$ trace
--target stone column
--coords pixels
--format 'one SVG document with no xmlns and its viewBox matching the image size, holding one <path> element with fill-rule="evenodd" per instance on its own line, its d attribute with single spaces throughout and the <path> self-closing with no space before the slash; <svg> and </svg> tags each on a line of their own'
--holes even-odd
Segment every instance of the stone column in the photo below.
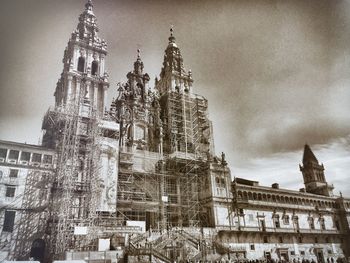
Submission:
<svg viewBox="0 0 350 263">
<path fill-rule="evenodd" d="M 68 104 L 72 101 L 73 97 L 72 88 L 72 79 L 73 79 L 71 75 L 68 75 L 67 78 L 67 83 L 66 98 L 64 102 L 67 104 Z"/>
<path fill-rule="evenodd" d="M 75 96 L 74 100 L 76 101 L 79 100 L 81 85 L 81 80 L 78 78 L 76 78 L 76 85 Z"/>
<path fill-rule="evenodd" d="M 94 110 L 98 111 L 98 107 L 97 109 L 98 105 L 98 84 L 94 82 L 93 83 L 93 106 Z"/>
<path fill-rule="evenodd" d="M 102 77 L 104 75 L 105 69 L 105 55 L 103 54 L 101 54 L 100 59 L 100 68 L 99 73 L 100 71 L 99 75 Z"/>
<path fill-rule="evenodd" d="M 105 107 L 106 107 L 107 103 L 107 92 L 108 86 L 106 85 L 103 86 L 102 95 L 102 107 L 101 116 L 103 116 Z"/>
</svg>

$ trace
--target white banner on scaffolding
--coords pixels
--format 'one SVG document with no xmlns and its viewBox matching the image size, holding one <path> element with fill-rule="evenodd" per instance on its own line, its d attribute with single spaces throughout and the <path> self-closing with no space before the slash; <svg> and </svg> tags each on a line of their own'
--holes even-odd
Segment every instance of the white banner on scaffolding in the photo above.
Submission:
<svg viewBox="0 0 350 263">
<path fill-rule="evenodd" d="M 88 231 L 87 227 L 77 226 L 75 226 L 74 229 L 74 235 L 87 235 L 87 229 Z"/>
</svg>

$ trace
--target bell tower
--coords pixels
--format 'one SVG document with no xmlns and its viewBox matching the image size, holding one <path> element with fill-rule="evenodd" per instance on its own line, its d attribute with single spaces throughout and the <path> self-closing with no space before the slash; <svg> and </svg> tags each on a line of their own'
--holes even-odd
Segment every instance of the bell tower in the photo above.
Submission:
<svg viewBox="0 0 350 263">
<path fill-rule="evenodd" d="M 97 20 L 93 10 L 93 3 L 89 0 L 85 5 L 85 9 L 79 18 L 79 22 L 76 29 L 71 35 L 64 53 L 63 61 L 64 67 L 60 78 L 57 83 L 56 89 L 54 94 L 55 98 L 55 106 L 65 108 L 72 103 L 84 104 L 84 107 L 90 107 L 96 111 L 99 118 L 103 116 L 106 104 L 107 90 L 109 86 L 108 75 L 105 69 L 105 60 L 107 53 L 107 45 L 105 41 L 98 36 L 99 30 L 97 26 Z"/>
<path fill-rule="evenodd" d="M 324 168 L 323 164 L 320 164 L 312 151 L 309 145 L 306 144 L 304 148 L 303 159 L 303 165 L 299 165 L 301 171 L 303 176 L 306 192 L 320 195 L 329 196 L 333 195 L 332 191 L 334 186 L 328 184 L 325 178 L 324 172 Z"/>
<path fill-rule="evenodd" d="M 156 87 L 161 95 L 168 92 L 175 91 L 182 93 L 191 91 L 193 82 L 192 75 L 191 71 L 186 72 L 184 67 L 183 60 L 180 50 L 176 43 L 176 39 L 174 35 L 173 28 L 170 28 L 170 37 L 168 38 L 169 42 L 165 52 L 163 64 L 160 75 L 160 81 L 156 80 Z"/>
<path fill-rule="evenodd" d="M 163 66 L 160 73 L 160 80 L 156 79 L 155 88 L 158 92 L 160 97 L 161 114 L 161 118 L 163 126 L 164 136 L 164 152 L 177 155 L 189 155 L 205 158 L 214 154 L 214 145 L 212 137 L 212 124 L 208 117 L 208 102 L 204 97 L 193 92 L 193 83 L 192 72 L 185 70 L 182 56 L 179 48 L 176 43 L 173 30 L 171 27 L 169 41 L 164 54 Z"/>
</svg>

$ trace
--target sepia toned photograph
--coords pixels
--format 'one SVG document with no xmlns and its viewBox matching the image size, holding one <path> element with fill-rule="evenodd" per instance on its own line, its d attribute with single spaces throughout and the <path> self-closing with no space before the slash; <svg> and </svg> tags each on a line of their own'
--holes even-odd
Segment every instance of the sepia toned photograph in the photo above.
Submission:
<svg viewBox="0 0 350 263">
<path fill-rule="evenodd" d="M 350 263 L 350 2 L 346 0 L 122 0 L 0 0 L 1 63 L 0 79 L 0 262 L 45 263 L 178 263 L 182 262 L 287 263 Z"/>
</svg>

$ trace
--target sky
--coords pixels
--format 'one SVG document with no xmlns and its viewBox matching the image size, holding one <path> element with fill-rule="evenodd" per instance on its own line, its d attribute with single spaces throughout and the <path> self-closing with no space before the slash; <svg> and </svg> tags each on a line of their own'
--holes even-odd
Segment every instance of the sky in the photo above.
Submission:
<svg viewBox="0 0 350 263">
<path fill-rule="evenodd" d="M 218 0 L 176 1 L 94 0 L 94 12 L 97 17 L 100 36 L 107 41 L 109 53 L 106 62 L 110 78 L 109 102 L 116 93 L 116 82 L 126 81 L 126 73 L 131 70 L 137 54 L 136 50 L 140 49 L 146 72 L 153 78 L 160 73 L 164 52 L 168 42 L 169 28 L 173 24 L 176 41 L 182 52 L 185 68 L 192 70 L 195 92 L 208 98 L 210 118 L 213 122 L 216 153 L 225 152 L 233 176 L 257 180 L 264 186 L 278 181 L 281 188 L 298 189 L 302 187 L 302 176 L 297 165 L 301 164 L 303 145 L 308 142 L 320 162 L 324 163 L 326 177 L 335 187 L 336 195 L 341 191 L 350 198 L 350 110 L 350 2 L 334 0 L 285 1 Z M 40 140 L 42 118 L 49 107 L 54 106 L 54 89 L 63 67 L 62 60 L 64 50 L 71 33 L 77 26 L 79 14 L 84 10 L 85 0 L 1 0 L 0 16 L 1 52 L 0 83 L 0 139 L 37 144 Z"/>
</svg>

